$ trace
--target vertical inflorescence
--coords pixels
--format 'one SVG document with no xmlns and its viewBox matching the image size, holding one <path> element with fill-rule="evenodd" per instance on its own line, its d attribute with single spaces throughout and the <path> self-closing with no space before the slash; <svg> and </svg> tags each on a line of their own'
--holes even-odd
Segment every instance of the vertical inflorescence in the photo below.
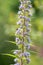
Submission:
<svg viewBox="0 0 43 65">
<path fill-rule="evenodd" d="M 23 65 L 30 62 L 29 55 L 30 57 L 30 53 L 26 51 L 30 49 L 30 41 L 31 43 L 30 36 L 31 26 L 30 21 L 31 21 L 30 17 L 32 16 L 31 12 L 32 6 L 31 5 L 31 1 L 29 0 L 20 0 L 20 5 L 18 13 L 19 17 L 19 21 L 17 23 L 18 28 L 16 30 L 16 45 L 18 45 L 19 49 L 20 50 L 15 50 L 14 53 L 17 57 L 18 58 L 14 59 L 14 62 L 17 62 L 13 65 Z"/>
</svg>

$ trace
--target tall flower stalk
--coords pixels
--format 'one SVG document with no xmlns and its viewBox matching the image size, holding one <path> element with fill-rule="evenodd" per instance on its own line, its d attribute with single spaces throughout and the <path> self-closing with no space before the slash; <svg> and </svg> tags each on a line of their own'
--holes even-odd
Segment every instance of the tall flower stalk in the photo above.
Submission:
<svg viewBox="0 0 43 65">
<path fill-rule="evenodd" d="M 31 21 L 30 17 L 32 16 L 31 12 L 32 6 L 31 5 L 31 1 L 29 0 L 20 0 L 20 5 L 18 13 L 19 22 L 18 20 L 17 25 L 18 28 L 16 30 L 16 34 L 15 32 L 16 36 L 16 46 L 17 44 L 19 49 L 14 51 L 14 53 L 17 57 L 18 58 L 14 59 L 14 62 L 17 62 L 13 65 L 24 65 L 30 62 L 29 55 L 30 57 L 30 53 L 26 51 L 30 49 L 30 41 L 31 43 L 30 36 L 31 26 L 30 21 Z"/>
</svg>

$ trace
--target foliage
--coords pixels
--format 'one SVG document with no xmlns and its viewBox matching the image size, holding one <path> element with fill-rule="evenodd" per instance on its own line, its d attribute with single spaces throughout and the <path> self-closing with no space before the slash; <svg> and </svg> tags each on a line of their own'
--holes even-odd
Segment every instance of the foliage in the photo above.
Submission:
<svg viewBox="0 0 43 65">
<path fill-rule="evenodd" d="M 14 42 L 15 40 L 15 33 L 14 33 L 17 26 L 16 25 L 17 19 L 18 21 L 17 17 L 17 13 L 19 5 L 20 4 L 18 0 L 0 0 L 0 65 L 9 65 L 14 63 L 13 60 L 15 57 L 12 55 L 14 54 L 12 54 L 14 49 L 17 49 L 17 47 Z M 32 1 L 33 11 L 33 15 L 31 23 L 32 25 L 32 29 L 31 36 L 32 42 L 33 44 L 39 46 L 37 47 L 41 46 L 42 48 L 43 44 L 43 0 L 30 0 Z M 32 52 L 31 50 L 31 55 L 32 53 L 31 57 L 32 59 L 31 58 L 32 63 L 31 61 L 30 65 L 43 65 L 43 60 L 42 62 L 43 59 L 38 56 L 40 55 L 36 55 L 39 53 L 37 51 L 37 54 L 32 54 L 35 52 L 35 51 Z"/>
</svg>

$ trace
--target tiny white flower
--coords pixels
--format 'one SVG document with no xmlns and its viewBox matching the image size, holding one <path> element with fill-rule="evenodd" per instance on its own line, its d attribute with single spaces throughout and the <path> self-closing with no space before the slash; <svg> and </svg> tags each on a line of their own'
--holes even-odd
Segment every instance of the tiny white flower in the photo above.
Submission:
<svg viewBox="0 0 43 65">
<path fill-rule="evenodd" d="M 31 24 L 27 24 L 30 26 L 31 26 Z"/>
<path fill-rule="evenodd" d="M 26 4 L 26 1 L 24 1 L 22 2 L 21 0 L 21 4 Z"/>
<path fill-rule="evenodd" d="M 25 11 L 30 12 L 31 10 L 27 8 L 26 7 Z"/>
<path fill-rule="evenodd" d="M 21 25 L 20 27 L 22 30 L 23 26 L 23 25 Z"/>
<path fill-rule="evenodd" d="M 21 50 L 16 50 L 12 53 L 17 54 L 21 52 Z"/>
<path fill-rule="evenodd" d="M 21 18 L 20 19 L 24 17 L 21 15 L 17 18 Z"/>
<path fill-rule="evenodd" d="M 22 57 L 23 55 L 23 53 L 21 53 L 19 57 Z"/>
<path fill-rule="evenodd" d="M 21 65 L 19 63 L 15 63 L 17 64 L 13 64 L 16 65 Z"/>
<path fill-rule="evenodd" d="M 27 1 L 27 3 L 31 3 L 31 1 Z"/>
<path fill-rule="evenodd" d="M 30 37 L 27 37 L 27 40 L 30 44 L 31 40 Z"/>
<path fill-rule="evenodd" d="M 21 29 L 19 27 L 17 31 L 16 29 L 16 34 L 20 34 Z"/>
<path fill-rule="evenodd" d="M 16 38 L 16 42 L 20 41 L 19 40 L 19 38 Z"/>
<path fill-rule="evenodd" d="M 29 26 L 28 22 L 25 22 L 25 26 L 28 27 Z"/>
<path fill-rule="evenodd" d="M 18 45 L 22 42 L 20 40 L 16 43 Z"/>
<path fill-rule="evenodd" d="M 24 32 L 24 35 L 27 35 L 28 33 L 29 32 Z"/>
<path fill-rule="evenodd" d="M 32 6 L 30 5 L 27 6 L 30 8 L 32 8 Z"/>
<path fill-rule="evenodd" d="M 30 18 L 26 18 L 26 19 L 29 23 L 31 20 Z"/>
<path fill-rule="evenodd" d="M 23 12 L 20 11 L 18 11 L 18 15 L 19 15 Z"/>
<path fill-rule="evenodd" d="M 24 6 L 21 4 L 19 8 L 20 9 L 24 9 Z"/>
<path fill-rule="evenodd" d="M 28 52 L 23 52 L 25 53 L 21 53 L 20 56 L 21 58 L 22 56 L 26 57 L 30 56 L 30 53 Z"/>
<path fill-rule="evenodd" d="M 18 58 L 14 59 L 14 62 L 17 62 L 18 60 Z"/>
<path fill-rule="evenodd" d="M 27 32 L 30 32 L 32 30 L 30 28 L 26 28 Z"/>
<path fill-rule="evenodd" d="M 30 11 L 28 15 L 28 16 L 32 16 L 32 11 Z"/>
<path fill-rule="evenodd" d="M 18 25 L 22 24 L 22 22 L 20 21 L 18 21 L 17 24 Z"/>
</svg>

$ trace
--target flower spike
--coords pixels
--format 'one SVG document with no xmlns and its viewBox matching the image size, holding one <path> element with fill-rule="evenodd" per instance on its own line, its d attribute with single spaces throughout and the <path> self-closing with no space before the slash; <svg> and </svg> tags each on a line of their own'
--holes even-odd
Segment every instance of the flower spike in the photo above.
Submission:
<svg viewBox="0 0 43 65">
<path fill-rule="evenodd" d="M 31 2 L 30 0 L 19 0 L 20 2 L 20 4 L 18 14 L 19 21 L 17 23 L 18 28 L 17 29 L 15 35 L 16 33 L 16 43 L 19 49 L 20 50 L 16 50 L 15 49 L 14 54 L 18 56 L 16 57 L 18 58 L 14 59 L 14 63 L 15 62 L 17 63 L 13 65 L 24 65 L 24 61 L 26 61 L 26 63 L 29 63 L 30 62 L 29 55 L 30 57 L 30 53 L 26 51 L 30 49 L 30 44 L 31 40 L 30 39 L 31 25 L 30 23 L 32 14 L 31 11 L 32 7 Z M 25 58 L 25 59 L 24 60 L 24 58 Z M 18 62 L 18 60 L 19 60 L 19 61 Z"/>
</svg>

